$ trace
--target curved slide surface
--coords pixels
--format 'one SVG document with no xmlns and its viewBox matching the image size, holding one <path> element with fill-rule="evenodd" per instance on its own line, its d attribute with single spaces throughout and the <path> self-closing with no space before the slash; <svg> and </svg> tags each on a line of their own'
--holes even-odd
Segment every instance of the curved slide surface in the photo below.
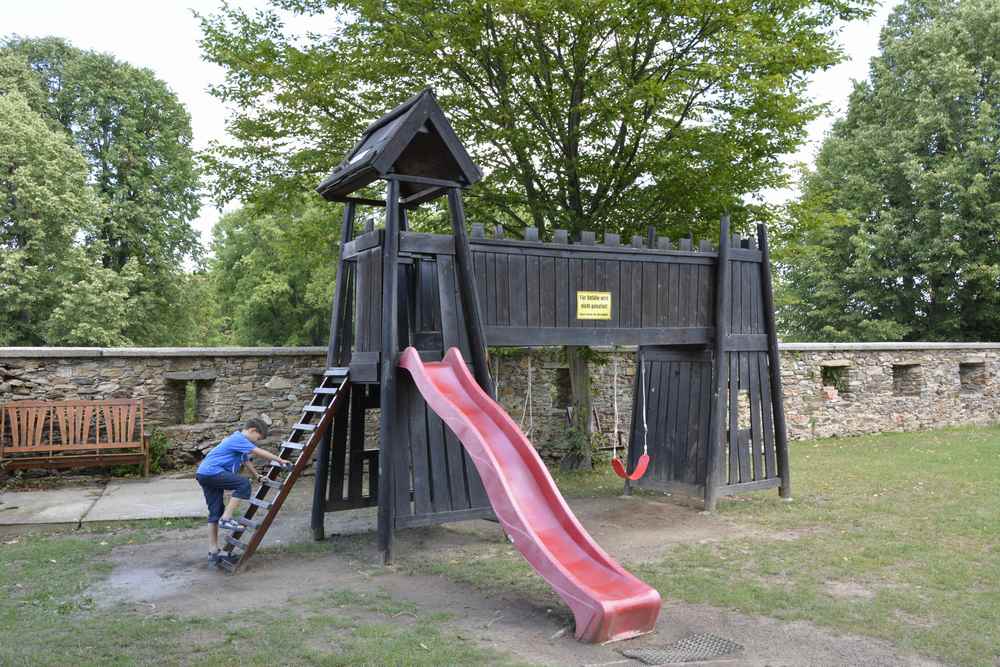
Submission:
<svg viewBox="0 0 1000 667">
<path fill-rule="evenodd" d="M 500 523 L 524 557 L 570 607 L 576 620 L 576 639 L 587 642 L 606 642 L 625 639 L 653 631 L 662 602 L 658 592 L 625 570 L 596 544 L 572 513 L 533 446 L 510 416 L 478 386 L 457 349 L 452 347 L 441 362 L 423 362 L 416 349 L 409 347 L 401 355 L 400 366 L 409 371 L 426 402 L 456 434 L 475 464 Z"/>
</svg>

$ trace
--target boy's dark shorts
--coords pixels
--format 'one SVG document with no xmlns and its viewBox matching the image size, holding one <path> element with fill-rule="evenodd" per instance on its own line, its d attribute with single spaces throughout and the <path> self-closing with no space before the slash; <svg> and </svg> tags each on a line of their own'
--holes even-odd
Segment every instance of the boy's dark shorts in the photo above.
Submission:
<svg viewBox="0 0 1000 667">
<path fill-rule="evenodd" d="M 196 478 L 203 490 L 209 512 L 208 523 L 217 523 L 223 514 L 224 508 L 224 502 L 223 495 L 224 491 L 229 490 L 233 492 L 233 497 L 249 500 L 251 492 L 251 485 L 249 479 L 230 472 L 223 472 L 213 475 L 196 474 Z"/>
</svg>

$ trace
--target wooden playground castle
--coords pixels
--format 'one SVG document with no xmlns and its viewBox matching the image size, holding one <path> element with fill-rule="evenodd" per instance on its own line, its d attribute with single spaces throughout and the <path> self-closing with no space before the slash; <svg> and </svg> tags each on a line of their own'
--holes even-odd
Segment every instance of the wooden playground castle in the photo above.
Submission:
<svg viewBox="0 0 1000 667">
<path fill-rule="evenodd" d="M 221 563 L 234 572 L 253 554 L 295 482 L 315 453 L 316 471 L 312 518 L 314 537 L 323 539 L 325 513 L 370 506 L 378 507 L 378 545 L 385 561 L 390 561 L 395 529 L 478 518 L 498 520 L 516 547 L 574 611 L 577 639 L 594 642 L 627 639 L 653 630 L 661 607 L 660 594 L 622 568 L 587 533 L 566 504 L 532 444 L 496 402 L 486 346 L 630 345 L 638 348 L 627 462 L 612 462 L 627 484 L 700 496 L 711 510 L 720 496 L 775 487 L 786 497 L 791 494 L 766 234 L 758 225 L 756 241 L 730 236 L 728 217 L 722 217 L 719 246 L 648 235 L 623 245 L 619 236 L 586 233 L 572 243 L 565 231 L 556 230 L 551 241 L 540 241 L 538 230 L 528 227 L 522 240 L 488 237 L 482 224 L 467 231 L 461 192 L 482 178 L 428 89 L 376 121 L 317 191 L 328 200 L 345 204 L 325 376 L 279 451 L 295 463 L 290 469 L 272 466 L 235 531 L 225 537 L 232 559 Z M 445 196 L 453 230 L 449 236 L 410 231 L 408 210 Z M 358 206 L 384 207 L 385 227 L 356 230 Z M 366 448 L 366 414 L 378 408 L 378 449 Z M 357 195 L 375 181 L 385 181 L 384 200 Z"/>
<path fill-rule="evenodd" d="M 711 509 L 720 496 L 775 487 L 790 495 L 785 427 L 781 391 L 766 234 L 759 225 L 756 239 L 730 237 L 728 217 L 722 219 L 718 249 L 703 240 L 632 237 L 626 244 L 611 233 L 599 241 L 587 231 L 572 242 L 565 231 L 556 230 L 550 242 L 542 242 L 536 229 L 526 228 L 523 239 L 507 239 L 475 223 L 468 234 L 460 193 L 482 177 L 427 90 L 372 124 L 344 161 L 317 189 L 327 200 L 344 203 L 341 246 L 327 365 L 349 367 L 353 386 L 349 414 L 340 414 L 319 449 L 312 525 L 318 539 L 323 536 L 323 513 L 373 505 L 379 506 L 379 544 L 388 556 L 393 529 L 492 516 L 491 506 L 469 456 L 396 365 L 400 351 L 412 344 L 425 360 L 438 360 L 450 348 L 458 346 L 483 389 L 493 394 L 486 346 L 638 345 L 634 406 L 627 463 L 633 469 L 647 442 L 651 465 L 637 486 L 700 495 Z M 408 229 L 407 210 L 446 195 L 453 235 L 418 233 Z M 384 228 L 356 230 L 357 206 L 386 206 Z M 365 411 L 380 408 L 378 450 L 365 450 Z M 358 199 L 353 193 L 379 179 L 386 181 L 386 200 Z"/>
</svg>

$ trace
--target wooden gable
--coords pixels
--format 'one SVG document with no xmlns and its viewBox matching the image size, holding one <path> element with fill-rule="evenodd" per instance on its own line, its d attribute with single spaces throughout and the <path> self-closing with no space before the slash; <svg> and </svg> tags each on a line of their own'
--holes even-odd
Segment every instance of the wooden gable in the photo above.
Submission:
<svg viewBox="0 0 1000 667">
<path fill-rule="evenodd" d="M 370 125 L 344 159 L 317 188 L 317 192 L 330 201 L 338 201 L 379 179 L 392 174 L 454 182 L 467 187 L 482 179 L 482 174 L 460 142 L 429 87 L 394 109 Z M 401 182 L 401 195 L 407 204 L 417 204 L 443 195 L 447 188 L 425 183 Z"/>
</svg>

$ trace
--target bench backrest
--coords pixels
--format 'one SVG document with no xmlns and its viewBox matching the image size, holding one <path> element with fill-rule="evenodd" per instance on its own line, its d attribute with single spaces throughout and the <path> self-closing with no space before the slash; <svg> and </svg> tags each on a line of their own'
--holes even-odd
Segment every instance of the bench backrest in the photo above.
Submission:
<svg viewBox="0 0 1000 667">
<path fill-rule="evenodd" d="M 144 413 L 142 399 L 109 399 L 90 401 L 39 401 L 35 400 L 13 401 L 0 404 L 0 458 L 11 458 L 20 454 L 38 454 L 74 451 L 141 448 L 143 443 Z"/>
</svg>

